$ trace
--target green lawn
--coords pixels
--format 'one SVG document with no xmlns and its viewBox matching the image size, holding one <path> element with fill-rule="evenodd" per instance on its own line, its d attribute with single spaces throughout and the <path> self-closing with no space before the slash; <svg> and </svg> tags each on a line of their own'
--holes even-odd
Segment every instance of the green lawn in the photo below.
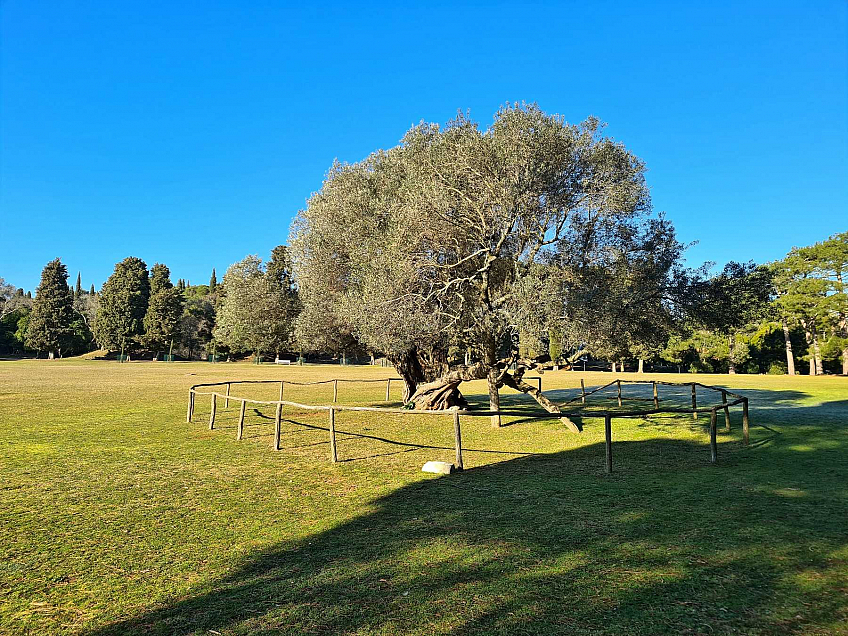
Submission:
<svg viewBox="0 0 848 636">
<path fill-rule="evenodd" d="M 719 464 L 710 465 L 705 415 L 613 420 L 615 473 L 604 475 L 603 419 L 586 418 L 582 435 L 570 434 L 559 422 L 519 420 L 495 431 L 485 418 L 463 418 L 464 473 L 440 477 L 419 472 L 425 460 L 453 458 L 453 432 L 450 418 L 341 412 L 337 417 L 339 464 L 330 464 L 326 413 L 284 411 L 281 451 L 272 451 L 273 406 L 249 411 L 244 441 L 235 441 L 238 405 L 220 406 L 216 430 L 208 430 L 209 398 L 199 396 L 194 424 L 185 423 L 187 388 L 195 383 L 241 378 L 317 379 L 390 377 L 394 370 L 373 367 L 287 367 L 190 363 L 118 363 L 69 360 L 0 362 L 0 633 L 184 634 L 237 633 L 601 634 L 848 633 L 848 378 L 748 376 L 644 376 L 722 384 L 751 397 L 751 447 L 741 445 L 741 409 L 733 410 L 733 430 L 727 435 L 719 418 Z M 385 385 L 340 384 L 339 401 L 348 404 L 383 404 Z M 545 373 L 544 386 L 558 402 L 575 395 L 582 373 Z M 332 386 L 286 389 L 286 399 L 321 404 L 332 400 Z M 276 399 L 274 386 L 243 389 L 256 399 Z M 687 404 L 688 390 L 663 390 L 667 403 Z M 531 406 L 527 398 L 506 390 L 504 405 Z M 588 387 L 609 382 L 612 374 L 583 374 Z M 483 402 L 483 384 L 463 385 L 472 400 Z M 648 398 L 651 389 L 625 386 L 625 397 Z"/>
</svg>

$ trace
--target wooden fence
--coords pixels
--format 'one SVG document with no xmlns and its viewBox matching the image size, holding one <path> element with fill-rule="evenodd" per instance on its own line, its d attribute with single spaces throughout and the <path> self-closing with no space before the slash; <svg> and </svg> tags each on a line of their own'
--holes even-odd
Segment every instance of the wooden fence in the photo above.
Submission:
<svg viewBox="0 0 848 636">
<path fill-rule="evenodd" d="M 622 407 L 625 399 L 641 400 L 641 398 L 624 397 L 622 384 L 651 384 L 653 408 L 622 411 L 587 411 L 582 409 L 559 414 L 546 411 L 518 411 L 504 410 L 492 411 L 455 409 L 451 410 L 432 411 L 382 407 L 346 406 L 337 404 L 339 383 L 386 383 L 386 402 L 390 399 L 391 381 L 402 381 L 401 377 L 374 380 L 336 379 L 304 383 L 285 380 L 238 380 L 193 385 L 189 390 L 187 422 L 193 422 L 196 395 L 209 395 L 211 400 L 209 426 L 210 430 L 214 429 L 218 400 L 223 398 L 225 409 L 231 400 L 241 402 L 236 437 L 238 441 L 243 438 L 246 404 L 275 406 L 275 426 L 273 450 L 280 450 L 281 423 L 283 406 L 313 411 L 327 411 L 331 462 L 338 462 L 335 417 L 337 411 L 373 412 L 392 414 L 451 417 L 453 421 L 456 459 L 455 467 L 463 469 L 460 417 L 512 416 L 535 419 L 555 419 L 560 416 L 575 417 L 604 417 L 606 473 L 612 472 L 612 418 L 641 417 L 665 413 L 691 413 L 695 421 L 700 413 L 710 413 L 710 463 L 717 463 L 717 411 L 724 410 L 725 431 L 731 431 L 730 407 L 742 404 L 743 443 L 748 446 L 750 422 L 748 398 L 728 390 L 696 382 L 682 383 L 663 381 L 625 380 L 618 379 L 589 391 L 581 378 L 581 394 L 559 406 L 567 406 L 579 400 L 585 405 L 589 397 L 611 387 L 615 387 L 618 406 Z M 283 399 L 286 385 L 311 386 L 333 383 L 333 405 L 307 405 Z M 231 386 L 248 384 L 279 384 L 279 399 L 271 401 L 254 399 L 231 395 Z M 659 386 L 691 386 L 691 408 L 664 407 L 660 405 Z M 719 393 L 722 399 L 721 404 L 698 407 L 696 387 Z M 211 387 L 224 387 L 224 391 L 202 390 Z M 541 391 L 541 378 L 527 378 L 538 379 Z M 728 396 L 735 398 L 728 402 Z"/>
</svg>

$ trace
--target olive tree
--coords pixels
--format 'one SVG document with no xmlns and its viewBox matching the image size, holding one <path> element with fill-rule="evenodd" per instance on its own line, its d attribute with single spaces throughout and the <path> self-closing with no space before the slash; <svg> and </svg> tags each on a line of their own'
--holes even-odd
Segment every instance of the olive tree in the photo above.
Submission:
<svg viewBox="0 0 848 636">
<path fill-rule="evenodd" d="M 285 280 L 275 266 L 268 274 L 260 258 L 252 255 L 231 266 L 224 275 L 222 287 L 224 292 L 223 300 L 217 315 L 217 323 L 213 332 L 216 339 L 236 351 L 252 351 L 258 356 L 263 351 L 274 350 L 278 352 L 287 342 L 290 336 L 294 310 L 291 289 L 285 285 Z"/>
<path fill-rule="evenodd" d="M 596 118 L 574 126 L 531 105 L 502 108 L 486 130 L 462 115 L 445 126 L 424 123 L 411 129 L 396 148 L 376 152 L 358 164 L 334 164 L 321 187 L 295 219 L 290 243 L 305 316 L 320 306 L 325 319 L 343 326 L 369 349 L 385 352 L 405 381 L 404 400 L 419 409 L 440 409 L 465 404 L 458 387 L 464 381 L 487 379 L 491 409 L 499 409 L 498 387 L 507 386 L 531 395 L 547 410 L 559 413 L 559 408 L 522 377 L 546 358 L 522 359 L 512 337 L 518 333 L 547 338 L 551 332 L 564 334 L 571 348 L 589 345 L 588 327 L 609 337 L 633 312 L 604 313 L 603 307 L 617 297 L 608 289 L 628 282 L 603 279 L 602 269 L 607 262 L 627 263 L 616 257 L 624 248 L 658 233 L 673 237 L 665 220 L 652 219 L 643 163 L 622 145 L 604 136 Z M 471 350 L 476 363 L 452 366 L 447 353 L 453 349 Z M 600 314 L 606 322 L 594 325 Z"/>
</svg>

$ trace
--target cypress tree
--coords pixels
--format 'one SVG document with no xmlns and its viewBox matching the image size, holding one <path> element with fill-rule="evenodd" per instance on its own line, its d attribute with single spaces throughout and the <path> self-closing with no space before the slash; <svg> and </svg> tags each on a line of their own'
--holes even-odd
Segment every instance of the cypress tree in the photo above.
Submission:
<svg viewBox="0 0 848 636">
<path fill-rule="evenodd" d="M 210 280 L 209 287 L 209 294 L 215 293 L 217 285 L 217 281 L 215 268 L 213 268 Z"/>
<path fill-rule="evenodd" d="M 144 320 L 145 333 L 143 337 L 143 343 L 158 353 L 168 346 L 177 336 L 183 311 L 183 297 L 181 292 L 171 284 L 169 270 L 165 265 L 156 263 L 151 271 L 151 292 L 149 305 Z"/>
<path fill-rule="evenodd" d="M 162 290 L 173 288 L 170 278 L 170 269 L 164 264 L 157 263 L 151 268 L 150 277 L 150 290 L 151 296 Z"/>
<path fill-rule="evenodd" d="M 28 299 L 32 299 L 32 292 L 28 290 L 26 295 Z"/>
<path fill-rule="evenodd" d="M 89 294 L 93 296 L 95 295 L 95 288 L 93 283 L 90 288 Z"/>
<path fill-rule="evenodd" d="M 81 274 L 79 271 L 78 273 L 75 290 L 74 295 L 74 299 L 76 300 L 80 298 L 82 294 L 81 281 Z"/>
<path fill-rule="evenodd" d="M 46 265 L 42 273 L 41 281 L 37 289 L 26 337 L 26 346 L 39 351 L 47 351 L 51 360 L 68 343 L 72 333 L 71 325 L 74 319 L 73 296 L 67 284 L 68 275 L 66 266 L 57 258 Z"/>
<path fill-rule="evenodd" d="M 140 258 L 128 257 L 116 265 L 113 273 L 101 288 L 99 308 L 95 322 L 95 338 L 101 347 L 112 350 L 119 350 L 123 347 L 138 343 L 143 332 L 143 322 L 148 308 L 150 293 L 150 282 L 146 264 Z"/>
</svg>

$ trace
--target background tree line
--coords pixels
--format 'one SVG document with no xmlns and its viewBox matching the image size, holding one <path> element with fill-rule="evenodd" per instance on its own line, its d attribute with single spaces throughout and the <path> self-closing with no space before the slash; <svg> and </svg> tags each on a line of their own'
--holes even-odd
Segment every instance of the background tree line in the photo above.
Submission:
<svg viewBox="0 0 848 636">
<path fill-rule="evenodd" d="M 69 286 L 66 266 L 57 258 L 46 265 L 34 297 L 0 279 L 0 350 L 14 354 L 41 353 L 49 358 L 76 355 L 99 348 L 107 352 L 158 358 L 165 354 L 187 359 L 208 355 L 278 354 L 291 349 L 291 332 L 298 305 L 285 246 L 274 248 L 267 267 L 254 255 L 233 266 L 219 285 L 214 268 L 209 285 L 193 285 L 180 278 L 174 286 L 168 266 L 156 262 L 150 270 L 142 259 L 130 256 L 114 266 L 114 271 L 99 291 L 82 289 L 80 273 L 74 286 Z"/>
<path fill-rule="evenodd" d="M 68 286 L 66 267 L 57 260 L 46 265 L 35 297 L 0 280 L 0 345 L 8 352 L 38 351 L 53 355 L 69 355 L 94 348 L 157 355 L 172 351 L 185 359 L 208 354 L 275 355 L 290 352 L 350 356 L 364 353 L 387 357 L 406 381 L 405 397 L 426 408 L 462 403 L 459 385 L 469 379 L 487 379 L 493 406 L 499 387 L 507 385 L 544 401 L 523 378 L 525 371 L 546 364 L 731 373 L 848 373 L 848 270 L 848 232 L 791 252 L 775 264 L 731 263 L 712 276 L 708 265 L 692 271 L 681 264 L 684 250 L 669 219 L 652 211 L 642 162 L 621 144 L 606 137 L 597 119 L 572 126 L 530 104 L 503 107 L 487 130 L 462 115 L 446 125 L 422 124 L 411 129 L 396 148 L 377 152 L 356 164 L 336 164 L 292 225 L 290 247 L 275 247 L 267 263 L 252 255 L 230 267 L 219 284 L 214 269 L 209 285 L 171 284 L 169 268 L 130 257 L 121 262 L 99 292 Z"/>
<path fill-rule="evenodd" d="M 214 270 L 209 284 L 192 285 L 181 279 L 172 284 L 168 267 L 157 263 L 149 271 L 142 260 L 132 257 L 123 260 L 98 294 L 93 285 L 83 290 L 79 273 L 73 286 L 67 284 L 67 268 L 57 259 L 47 264 L 35 296 L 0 279 L 0 350 L 8 354 L 40 353 L 69 356 L 97 349 L 161 354 L 171 351 L 185 359 L 216 354 L 279 355 L 286 352 L 347 355 L 384 354 L 361 343 L 350 328 L 339 323 L 331 310 L 322 311 L 321 302 L 310 303 L 303 314 L 286 247 L 278 246 L 267 265 L 253 255 L 233 265 L 219 284 Z M 563 333 L 536 315 L 535 327 L 517 330 L 514 335 L 521 356 L 533 359 L 546 356 L 564 364 L 578 351 L 591 368 L 614 363 L 636 371 L 644 360 L 652 368 L 693 372 L 796 374 L 848 373 L 848 235 L 847 231 L 810 246 L 795 248 L 783 259 L 764 265 L 729 263 L 723 270 L 692 287 L 690 304 L 701 308 L 662 325 L 646 338 L 631 337 L 615 346 L 569 348 Z M 449 348 L 449 358 L 471 362 L 470 349 L 457 343 Z"/>
</svg>

